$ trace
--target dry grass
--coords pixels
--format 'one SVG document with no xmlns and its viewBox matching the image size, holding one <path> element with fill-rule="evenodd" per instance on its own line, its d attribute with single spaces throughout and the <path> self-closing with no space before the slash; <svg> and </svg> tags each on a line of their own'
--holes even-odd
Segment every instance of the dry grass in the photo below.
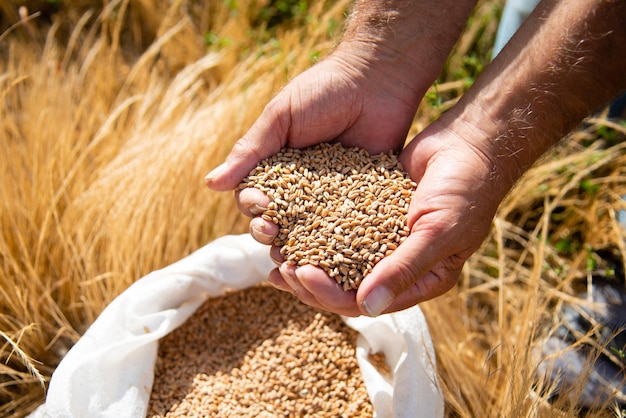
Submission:
<svg viewBox="0 0 626 418">
<path fill-rule="evenodd" d="M 278 26 L 269 31 L 255 19 L 267 2 L 245 1 L 233 2 L 141 1 L 123 0 L 108 2 L 73 1 L 63 21 L 47 13 L 20 22 L 13 2 L 0 1 L 3 20 L 0 35 L 0 113 L 2 144 L 0 148 L 0 361 L 0 417 L 22 417 L 43 400 L 45 384 L 60 359 L 107 303 L 137 278 L 178 259 L 219 235 L 246 231 L 247 221 L 237 214 L 231 194 L 214 194 L 204 187 L 202 176 L 223 159 L 233 142 L 247 129 L 275 91 L 331 48 L 341 27 L 347 2 L 314 3 L 309 11 L 314 18 Z M 487 242 L 469 262 L 459 286 L 449 294 L 424 305 L 434 341 L 450 416 L 572 416 L 575 408 L 561 401 L 551 404 L 542 390 L 532 353 L 540 338 L 558 325 L 557 307 L 582 303 L 571 296 L 575 286 L 591 274 L 589 260 L 598 261 L 594 269 L 604 268 L 598 253 L 609 249 L 620 262 L 626 252 L 615 212 L 623 206 L 620 196 L 626 194 L 625 153 L 620 141 L 602 141 L 604 120 L 592 120 L 535 167 L 503 204 Z M 482 0 L 440 83 L 431 91 L 414 123 L 414 133 L 452 104 L 484 61 L 495 32 L 499 2 Z M 575 245 L 557 251 L 557 244 L 573 237 Z M 624 140 L 624 128 L 617 125 L 615 135 Z M 610 410 L 594 416 L 613 416 Z"/>
<path fill-rule="evenodd" d="M 619 197 L 626 192 L 624 181 L 625 145 L 619 144 L 604 148 L 607 144 L 599 140 L 591 147 L 579 147 L 589 132 L 581 131 L 565 142 L 526 175 L 502 205 L 489 237 L 479 252 L 469 260 L 460 284 L 455 291 L 423 306 L 436 346 L 440 370 L 446 391 L 446 399 L 452 415 L 466 417 L 481 416 L 531 417 L 578 416 L 602 417 L 621 416 L 610 401 L 597 412 L 581 411 L 561 396 L 549 404 L 550 384 L 537 376 L 537 358 L 532 354 L 539 348 L 543 338 L 555 334 L 564 319 L 558 313 L 562 305 L 581 306 L 588 302 L 572 295 L 593 276 L 609 274 L 612 267 L 598 253 L 608 252 L 621 263 L 624 258 L 623 244 L 624 233 L 616 218 L 616 210 L 625 206 Z M 580 242 L 559 252 L 557 244 L 566 238 Z M 603 186 L 591 193 L 581 190 L 581 184 L 587 184 Z M 598 347 L 597 356 L 602 349 L 609 357 L 612 351 L 606 347 Z M 579 339 L 590 340 L 591 333 Z"/>
</svg>

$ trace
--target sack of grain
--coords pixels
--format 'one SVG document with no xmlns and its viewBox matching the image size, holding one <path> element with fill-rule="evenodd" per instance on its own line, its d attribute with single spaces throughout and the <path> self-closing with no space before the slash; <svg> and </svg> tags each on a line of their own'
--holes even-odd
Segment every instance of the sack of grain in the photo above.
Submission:
<svg viewBox="0 0 626 418">
<path fill-rule="evenodd" d="M 220 238 L 174 264 L 150 274 L 133 284 L 107 307 L 62 361 L 52 376 L 45 404 L 34 412 L 30 417 L 98 417 L 133 418 L 147 416 L 149 408 L 159 353 L 159 342 L 179 328 L 208 301 L 258 286 L 274 266 L 268 255 L 268 248 L 254 241 L 248 234 Z M 349 327 L 359 333 L 353 352 L 371 404 L 374 417 L 443 417 L 443 397 L 437 382 L 434 352 L 425 320 L 418 306 L 405 311 L 376 318 L 342 318 Z M 263 350 L 261 346 L 261 355 L 270 363 L 280 364 L 282 351 Z M 258 379 L 257 392 L 263 391 L 266 378 L 260 368 L 250 375 Z M 219 330 L 207 323 L 198 333 L 208 335 Z M 316 408 L 321 411 L 327 407 L 323 402 L 332 402 L 327 393 L 318 403 Z M 302 374 L 283 377 L 282 385 L 287 386 L 286 378 L 306 380 L 302 377 L 308 373 L 305 369 Z M 262 416 L 282 416 L 286 412 L 267 409 Z M 206 345 L 205 353 L 214 355 L 220 351 Z M 309 390 L 303 387 L 298 396 L 309 396 Z M 323 324 L 321 316 L 316 314 L 315 324 Z M 383 358 L 387 367 L 376 364 Z M 250 317 L 260 314 L 255 311 L 249 311 Z M 324 365 L 333 360 L 319 359 Z M 352 360 L 336 356 L 337 361 Z M 219 390 L 210 386 L 203 391 Z M 195 416 L 178 412 L 177 416 Z M 240 310 L 246 312 L 246 306 L 239 306 Z M 301 344 L 306 346 L 310 341 L 303 340 Z M 222 411 L 217 416 L 228 416 Z M 223 326 L 221 332 L 229 332 Z M 299 403 L 296 398 L 291 405 Z M 313 331 L 310 338 L 316 338 Z"/>
</svg>

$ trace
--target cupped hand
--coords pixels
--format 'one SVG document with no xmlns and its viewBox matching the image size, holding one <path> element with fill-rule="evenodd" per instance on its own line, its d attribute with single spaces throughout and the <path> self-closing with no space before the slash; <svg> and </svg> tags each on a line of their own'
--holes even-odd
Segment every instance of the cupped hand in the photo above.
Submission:
<svg viewBox="0 0 626 418">
<path fill-rule="evenodd" d="M 234 146 L 224 163 L 209 173 L 205 179 L 208 187 L 220 191 L 235 189 L 243 179 L 261 160 L 274 154 L 284 147 L 301 148 L 324 142 L 337 140 L 345 146 L 359 146 L 373 154 L 401 149 L 421 98 L 432 81 L 426 79 L 412 87 L 404 83 L 401 76 L 388 70 L 401 67 L 390 62 L 382 62 L 379 55 L 371 62 L 369 58 L 371 52 L 361 51 L 357 43 L 343 45 L 329 57 L 297 77 L 277 94 L 250 129 Z M 257 189 L 247 188 L 235 194 L 240 211 L 251 217 L 250 232 L 257 241 L 271 245 L 279 227 L 260 218 L 270 199 Z M 345 292 L 321 270 L 305 267 L 301 271 L 312 278 L 307 282 L 318 299 L 333 295 L 339 302 L 328 310 L 337 311 L 354 301 L 354 292 Z M 277 287 L 294 293 L 304 301 L 316 306 L 308 291 L 297 282 L 285 283 L 280 272 L 289 280 L 293 269 L 285 266 L 272 272 L 269 279 Z M 272 247 L 271 254 L 279 266 L 282 261 L 278 247 Z"/>
<path fill-rule="evenodd" d="M 401 149 L 419 103 L 431 80 L 426 80 L 417 87 L 402 82 L 400 75 L 389 70 L 394 68 L 393 62 L 380 62 L 380 58 L 370 59 L 366 48 L 355 44 L 344 45 L 327 58 L 295 78 L 273 98 L 250 129 L 233 147 L 225 162 L 205 177 L 208 187 L 220 191 L 233 190 L 250 171 L 263 159 L 276 153 L 285 147 L 302 148 L 325 142 L 337 140 L 346 146 L 359 146 L 373 154 Z"/>
<path fill-rule="evenodd" d="M 411 232 L 407 239 L 389 256 L 380 261 L 362 283 L 352 307 L 345 306 L 349 313 L 375 316 L 385 312 L 398 311 L 444 294 L 456 284 L 465 262 L 480 246 L 489 232 L 494 215 L 509 186 L 509 180 L 498 172 L 498 162 L 491 150 L 475 146 L 463 136 L 437 121 L 410 143 L 400 156 L 400 161 L 418 185 L 412 197 L 407 221 Z"/>
<path fill-rule="evenodd" d="M 321 269 L 308 265 L 297 268 L 284 264 L 277 247 L 272 248 L 272 257 L 280 267 L 270 274 L 269 280 L 275 287 L 292 293 L 302 301 L 316 308 L 349 316 L 367 315 L 372 316 L 404 309 L 442 294 L 454 286 L 468 257 L 477 250 L 488 233 L 495 211 L 507 190 L 497 178 L 496 162 L 487 151 L 480 149 L 440 123 L 435 122 L 409 144 L 400 157 L 403 166 L 418 184 L 411 201 L 408 219 L 411 232 L 408 238 L 389 256 L 381 260 L 365 278 L 357 291 L 345 291 Z"/>
<path fill-rule="evenodd" d="M 485 237 L 502 194 L 495 192 L 492 180 L 494 164 L 484 152 L 470 146 L 461 136 L 437 121 L 411 142 L 401 155 L 403 165 L 418 186 L 412 199 L 408 220 L 411 233 L 405 242 L 391 255 L 383 259 L 364 280 L 358 291 L 345 291 L 321 269 L 308 265 L 297 268 L 284 264 L 278 247 L 273 246 L 269 252 L 279 268 L 272 271 L 268 279 L 275 287 L 293 294 L 305 303 L 320 309 L 349 316 L 372 315 L 400 310 L 442 294 L 455 284 L 465 261 L 480 245 Z M 207 185 L 216 190 L 228 190 L 236 188 L 244 177 L 263 159 L 286 147 L 299 148 L 337 139 L 346 146 L 358 146 L 375 153 L 401 149 L 419 101 L 425 90 L 402 84 L 398 78 L 378 68 L 391 68 L 387 65 L 377 66 L 358 54 L 340 50 L 294 79 L 271 101 L 251 128 L 236 144 L 224 163 L 207 176 Z M 249 188 L 236 193 L 240 211 L 251 217 L 250 232 L 257 241 L 271 245 L 279 227 L 260 218 L 270 199 L 258 190 Z"/>
</svg>

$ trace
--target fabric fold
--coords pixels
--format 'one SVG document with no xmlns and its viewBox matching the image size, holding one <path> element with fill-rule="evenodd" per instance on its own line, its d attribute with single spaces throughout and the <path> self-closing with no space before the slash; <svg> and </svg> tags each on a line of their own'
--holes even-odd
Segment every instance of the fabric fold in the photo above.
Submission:
<svg viewBox="0 0 626 418">
<path fill-rule="evenodd" d="M 110 303 L 63 359 L 52 376 L 45 403 L 29 416 L 33 418 L 53 417 L 58 418 L 135 418 L 145 416 L 147 409 L 154 376 L 154 366 L 158 350 L 158 340 L 181 325 L 209 298 L 221 296 L 230 291 L 242 290 L 263 281 L 274 266 L 269 256 L 269 248 L 256 242 L 249 234 L 223 236 L 173 264 L 153 272 L 137 281 Z M 347 324 L 360 333 L 357 343 L 358 362 L 377 417 L 432 417 L 443 416 L 443 400 L 436 381 L 434 353 L 425 320 L 418 306 L 406 311 L 374 318 L 344 318 Z M 368 360 L 368 353 L 383 351 L 393 370 L 391 381 L 382 375 Z"/>
</svg>

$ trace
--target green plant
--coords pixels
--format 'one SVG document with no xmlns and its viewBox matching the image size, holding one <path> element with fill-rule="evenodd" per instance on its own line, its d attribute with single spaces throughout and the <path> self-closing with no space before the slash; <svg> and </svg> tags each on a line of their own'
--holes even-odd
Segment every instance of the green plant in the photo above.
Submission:
<svg viewBox="0 0 626 418">
<path fill-rule="evenodd" d="M 255 20 L 256 24 L 263 24 L 269 29 L 282 24 L 293 21 L 296 23 L 306 21 L 309 9 L 308 1 L 302 0 L 270 0 L 268 4 L 261 8 Z"/>
</svg>

